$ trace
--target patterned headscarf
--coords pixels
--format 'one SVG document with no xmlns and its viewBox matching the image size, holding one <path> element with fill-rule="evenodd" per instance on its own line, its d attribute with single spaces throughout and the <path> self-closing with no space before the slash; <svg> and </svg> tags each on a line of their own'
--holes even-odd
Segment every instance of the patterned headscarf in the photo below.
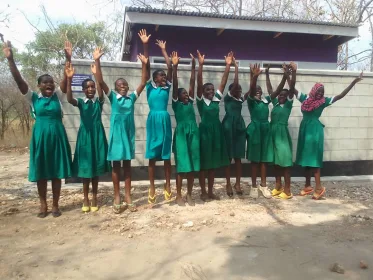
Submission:
<svg viewBox="0 0 373 280">
<path fill-rule="evenodd" d="M 307 99 L 302 103 L 301 110 L 304 111 L 310 112 L 316 109 L 325 103 L 325 99 L 324 95 L 321 99 L 316 99 L 315 97 L 316 93 L 319 89 L 324 87 L 324 85 L 320 83 L 316 83 L 311 90 Z"/>
</svg>

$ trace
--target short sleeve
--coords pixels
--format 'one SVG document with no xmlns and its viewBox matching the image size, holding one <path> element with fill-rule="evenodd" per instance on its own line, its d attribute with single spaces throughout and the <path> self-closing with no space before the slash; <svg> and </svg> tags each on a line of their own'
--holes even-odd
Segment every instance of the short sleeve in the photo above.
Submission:
<svg viewBox="0 0 373 280">
<path fill-rule="evenodd" d="M 266 99 L 268 103 L 271 103 L 272 101 L 270 96 L 266 96 L 265 99 L 265 101 Z"/>
<path fill-rule="evenodd" d="M 271 101 L 274 106 L 275 106 L 279 103 L 278 98 L 273 98 L 275 99 L 271 99 L 273 100 Z"/>
<path fill-rule="evenodd" d="M 111 90 L 110 90 L 109 94 L 107 96 L 110 102 L 112 103 L 114 97 L 116 97 L 116 95 L 115 91 Z"/>
<path fill-rule="evenodd" d="M 288 97 L 285 103 L 285 107 L 289 108 L 290 110 L 293 106 L 293 99 L 290 99 Z"/>
<path fill-rule="evenodd" d="M 193 97 L 192 99 L 189 95 L 189 103 L 194 104 L 194 100 L 195 101 Z"/>
<path fill-rule="evenodd" d="M 203 110 L 203 104 L 204 102 L 202 98 L 201 99 L 197 98 L 197 108 L 200 115 L 201 116 L 202 116 Z"/>
<path fill-rule="evenodd" d="M 172 99 L 172 108 L 175 113 L 176 113 L 178 105 L 178 100 L 176 100 Z"/>
<path fill-rule="evenodd" d="M 24 95 L 23 95 L 29 104 L 32 104 L 33 103 L 32 98 L 33 100 L 33 95 L 35 94 L 37 94 L 29 89 L 31 88 L 29 88 L 27 93 Z"/>
<path fill-rule="evenodd" d="M 334 97 L 325 97 L 325 107 L 327 107 L 333 104 Z"/>
<path fill-rule="evenodd" d="M 135 91 L 133 91 L 129 96 L 129 98 L 133 101 L 131 102 L 135 103 L 138 97 L 138 93 Z"/>
<path fill-rule="evenodd" d="M 214 97 L 216 97 L 220 102 L 223 97 L 223 94 L 218 90 L 217 90 Z"/>
<path fill-rule="evenodd" d="M 77 101 L 77 106 L 75 107 L 79 107 L 77 108 L 82 109 L 83 108 L 82 104 L 83 106 L 84 100 L 80 98 L 75 98 Z"/>
<path fill-rule="evenodd" d="M 307 99 L 307 95 L 306 95 L 302 93 L 298 93 L 298 100 L 302 103 Z"/>
<path fill-rule="evenodd" d="M 60 101 L 62 101 L 65 97 L 65 95 L 61 90 L 59 86 L 55 91 L 55 93 Z"/>
</svg>

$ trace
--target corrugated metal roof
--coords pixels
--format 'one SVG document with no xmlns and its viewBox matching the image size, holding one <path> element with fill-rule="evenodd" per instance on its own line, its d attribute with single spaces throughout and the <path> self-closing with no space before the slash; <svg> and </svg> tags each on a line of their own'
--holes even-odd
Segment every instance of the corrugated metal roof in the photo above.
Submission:
<svg viewBox="0 0 373 280">
<path fill-rule="evenodd" d="M 212 18 L 230 19 L 237 20 L 258 21 L 275 22 L 301 24 L 319 25 L 328 26 L 335 26 L 339 27 L 356 28 L 360 26 L 357 24 L 349 24 L 332 22 L 328 22 L 305 20 L 291 19 L 271 17 L 242 16 L 239 16 L 231 14 L 223 14 L 200 12 L 194 12 L 164 9 L 148 8 L 130 7 L 126 7 L 126 12 L 136 12 L 143 13 L 171 15 L 184 16 L 190 16 Z"/>
</svg>

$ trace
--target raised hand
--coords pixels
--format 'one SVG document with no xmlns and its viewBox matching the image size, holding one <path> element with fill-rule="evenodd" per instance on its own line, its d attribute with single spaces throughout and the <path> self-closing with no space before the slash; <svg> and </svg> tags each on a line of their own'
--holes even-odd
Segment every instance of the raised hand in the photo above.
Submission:
<svg viewBox="0 0 373 280">
<path fill-rule="evenodd" d="M 190 53 L 190 55 L 192 62 L 192 67 L 195 67 L 196 65 L 196 60 L 194 56 L 192 56 L 194 55 Z"/>
<path fill-rule="evenodd" d="M 271 67 L 271 66 L 272 65 L 268 64 L 265 70 L 265 73 L 268 74 Z"/>
<path fill-rule="evenodd" d="M 139 31 L 138 35 L 140 38 L 143 44 L 147 44 L 149 41 L 150 36 L 151 38 L 151 34 L 147 35 L 147 31 L 144 29 L 143 29 Z"/>
<path fill-rule="evenodd" d="M 281 68 L 283 72 L 289 75 L 290 75 L 290 74 L 292 70 L 291 66 L 289 65 L 291 64 L 287 65 L 286 63 L 283 63 Z"/>
<path fill-rule="evenodd" d="M 6 58 L 11 59 L 13 58 L 13 55 L 11 43 L 12 42 L 8 41 L 3 44 L 3 52 Z"/>
<path fill-rule="evenodd" d="M 143 55 L 140 53 L 137 57 L 142 63 L 143 64 L 147 64 L 148 62 L 148 58 Z"/>
<path fill-rule="evenodd" d="M 93 62 L 91 65 L 91 71 L 93 75 L 96 75 L 97 71 L 96 66 Z"/>
<path fill-rule="evenodd" d="M 251 65 L 250 64 L 250 69 L 253 76 L 253 77 L 257 77 L 262 73 L 262 69 L 261 71 L 259 64 L 255 63 L 257 64 Z"/>
<path fill-rule="evenodd" d="M 71 79 L 73 77 L 74 73 L 74 69 L 71 63 L 70 62 L 66 62 L 65 67 L 65 73 L 67 78 Z"/>
<path fill-rule="evenodd" d="M 199 65 L 203 65 L 204 63 L 205 55 L 200 55 L 202 54 L 198 51 L 200 50 L 197 50 L 198 59 Z"/>
<path fill-rule="evenodd" d="M 297 66 L 294 62 L 290 62 L 289 67 L 290 68 L 292 72 L 296 72 L 297 70 Z"/>
<path fill-rule="evenodd" d="M 102 47 L 96 47 L 96 48 L 93 53 L 93 59 L 95 60 L 99 60 L 102 56 L 104 54 L 104 50 L 103 52 Z"/>
<path fill-rule="evenodd" d="M 67 40 L 68 41 L 65 41 L 64 45 L 64 49 L 66 60 L 70 61 L 72 57 L 72 44 L 71 42 Z"/>
<path fill-rule="evenodd" d="M 179 56 L 178 58 L 178 53 L 174 51 L 171 53 L 171 60 L 172 64 L 176 66 L 177 65 L 178 65 L 180 58 Z"/>
<path fill-rule="evenodd" d="M 156 42 L 156 46 L 157 45 L 163 50 L 167 49 L 166 48 L 166 41 L 158 40 L 157 38 Z"/>
<path fill-rule="evenodd" d="M 236 57 L 233 57 L 232 66 L 233 64 L 236 68 L 238 65 L 238 64 L 235 58 Z"/>
<path fill-rule="evenodd" d="M 225 61 L 227 65 L 231 65 L 234 59 L 232 50 L 231 53 L 230 51 L 226 57 L 225 55 Z"/>
<path fill-rule="evenodd" d="M 361 81 L 362 79 L 363 81 L 363 70 L 357 78 L 355 78 L 354 82 L 357 83 Z"/>
</svg>

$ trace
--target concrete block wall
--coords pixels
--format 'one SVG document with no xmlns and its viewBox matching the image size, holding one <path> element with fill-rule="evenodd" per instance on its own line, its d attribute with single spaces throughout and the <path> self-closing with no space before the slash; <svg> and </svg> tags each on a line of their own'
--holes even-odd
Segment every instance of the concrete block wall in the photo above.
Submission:
<svg viewBox="0 0 373 280">
<path fill-rule="evenodd" d="M 355 86 L 346 97 L 324 110 L 321 121 L 325 126 L 324 161 L 344 161 L 373 160 L 373 74 L 369 73 L 364 75 L 364 80 Z M 355 72 L 320 70 L 299 70 L 297 77 L 297 89 L 301 92 L 308 93 L 315 82 L 322 82 L 325 86 L 325 95 L 330 97 L 341 93 L 359 73 Z M 114 81 L 121 76 L 128 81 L 131 90 L 135 90 L 141 79 L 141 67 L 140 63 L 124 62 L 102 62 L 104 79 L 109 87 L 114 87 Z M 136 102 L 135 109 L 136 141 L 136 156 L 132 163 L 133 166 L 145 166 L 149 163 L 145 158 L 146 136 L 146 121 L 149 110 L 145 90 Z M 76 137 L 80 122 L 78 109 L 63 101 L 64 121 L 73 153 L 75 149 Z M 299 126 L 302 118 L 299 101 L 295 100 L 289 123 L 289 128 L 293 141 L 293 155 L 295 159 Z M 204 67 L 204 82 L 212 82 L 217 89 L 222 76 L 223 67 Z M 181 65 L 178 72 L 179 80 L 179 87 L 189 87 L 190 67 Z M 90 74 L 90 61 L 82 60 L 73 60 L 76 74 Z M 239 79 L 244 93 L 249 89 L 249 68 L 240 68 Z M 108 136 L 110 123 L 110 101 L 106 98 L 102 119 Z M 271 82 L 275 89 L 282 78 L 280 70 L 273 69 L 271 73 Z M 244 103 L 242 113 L 247 126 L 250 122 L 250 115 L 246 103 Z M 171 92 L 168 110 L 171 116 L 172 126 L 175 129 L 176 123 L 171 106 Z M 264 73 L 258 81 L 266 94 L 265 79 Z M 232 67 L 225 93 L 227 92 L 228 86 L 233 81 L 234 71 Z M 225 103 L 221 102 L 220 118 L 223 119 L 225 113 L 224 108 Z M 165 69 L 165 65 L 153 64 L 151 69 Z M 195 108 L 197 124 L 200 120 L 197 109 Z M 174 164 L 174 158 L 171 163 Z"/>
</svg>

